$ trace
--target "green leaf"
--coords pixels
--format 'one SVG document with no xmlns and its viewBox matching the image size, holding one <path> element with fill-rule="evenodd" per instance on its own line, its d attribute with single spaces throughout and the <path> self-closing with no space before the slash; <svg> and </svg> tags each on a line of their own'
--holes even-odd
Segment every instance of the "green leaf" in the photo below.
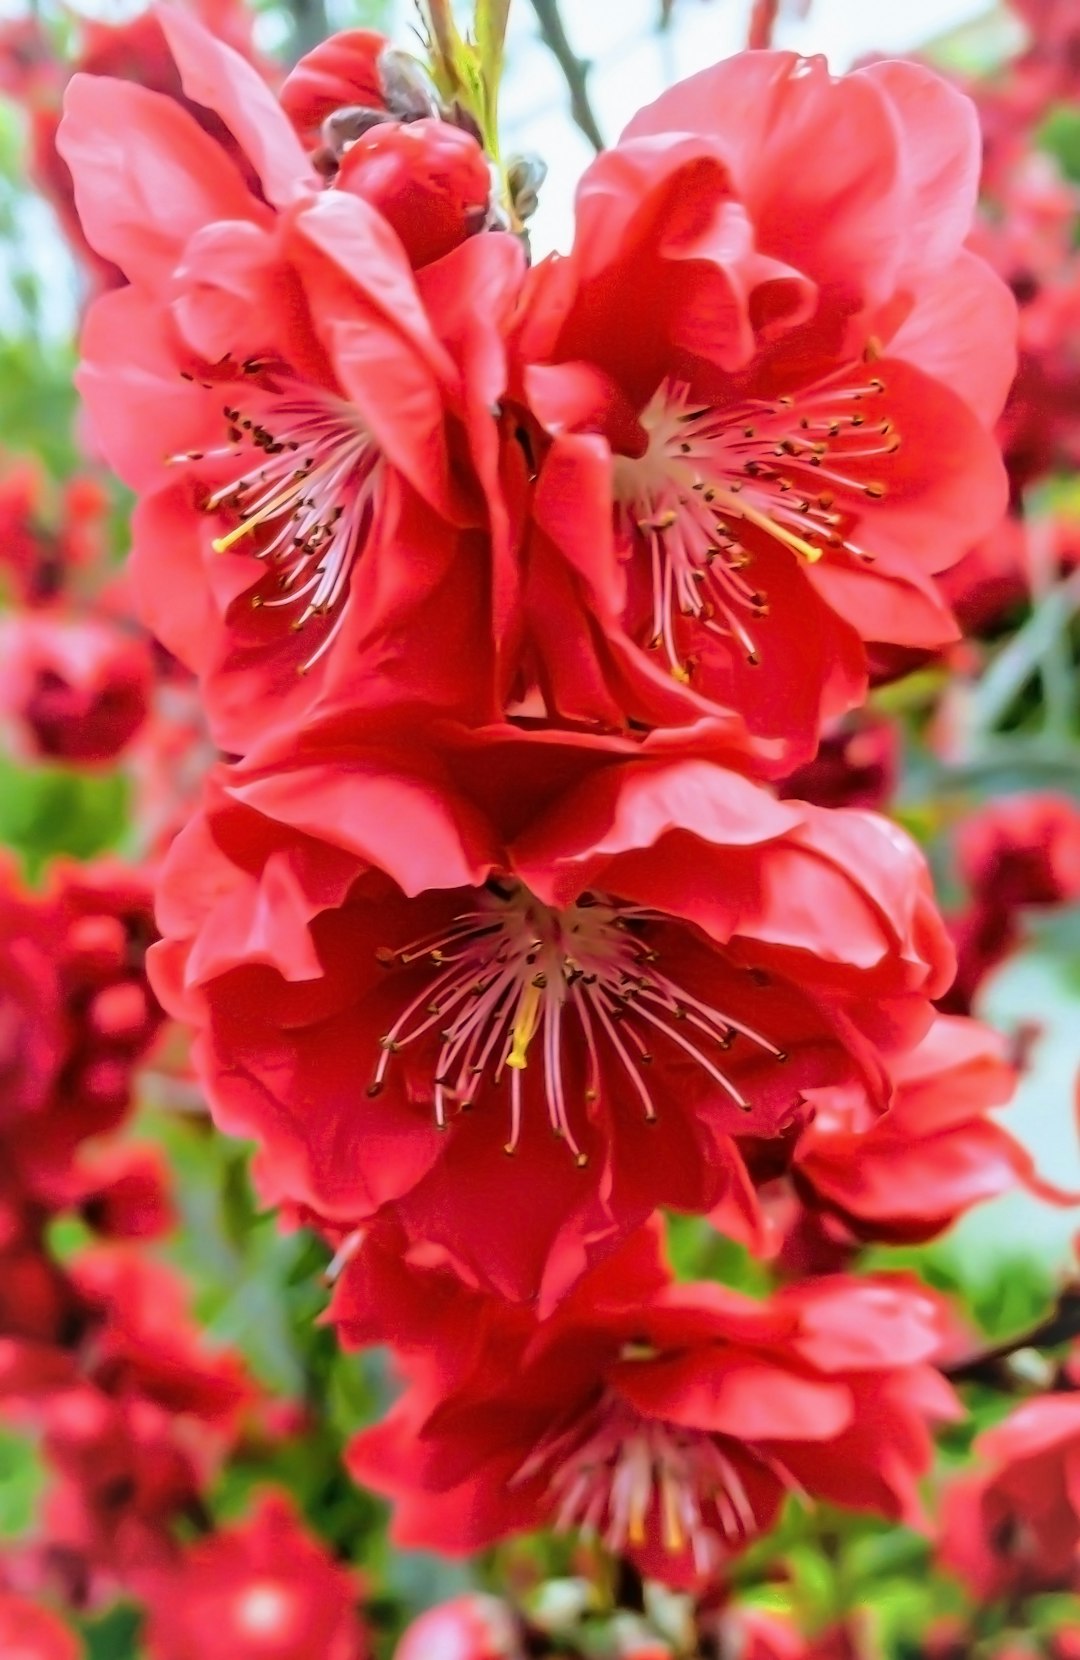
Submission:
<svg viewBox="0 0 1080 1660">
<path fill-rule="evenodd" d="M 86 1643 L 86 1660 L 140 1660 L 141 1652 L 139 1641 L 142 1616 L 140 1611 L 125 1603 L 110 1608 L 102 1617 L 83 1623 L 82 1630 Z"/>
<path fill-rule="evenodd" d="M 86 860 L 117 846 L 124 835 L 130 796 L 127 780 L 118 773 L 82 773 L 54 766 L 25 768 L 0 755 L 0 841 L 20 854 L 31 879 L 37 879 L 48 859 L 62 853 Z"/>
<path fill-rule="evenodd" d="M 36 1446 L 32 1441 L 0 1427 L 0 1540 L 20 1537 L 30 1530 L 35 1518 L 45 1479 L 44 1469 Z"/>
</svg>

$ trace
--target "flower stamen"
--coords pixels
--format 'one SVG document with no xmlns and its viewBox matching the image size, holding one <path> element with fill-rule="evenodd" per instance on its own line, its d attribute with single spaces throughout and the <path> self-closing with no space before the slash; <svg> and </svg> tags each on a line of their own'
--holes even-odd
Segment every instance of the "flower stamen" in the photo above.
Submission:
<svg viewBox="0 0 1080 1660">
<path fill-rule="evenodd" d="M 498 1087 L 505 1073 L 509 1080 L 509 1155 L 518 1152 L 525 1126 L 526 1073 L 537 1058 L 548 1124 L 579 1165 L 588 1161 L 573 1123 L 573 1103 L 566 1086 L 574 1051 L 586 1121 L 605 1100 L 605 1063 L 630 1085 L 648 1123 L 659 1117 L 647 1076 L 656 1040 L 685 1055 L 744 1113 L 753 1109 L 721 1063 L 739 1035 L 779 1063 L 786 1053 L 747 1022 L 725 1014 L 679 985 L 664 971 L 646 934 L 666 921 L 662 913 L 587 892 L 565 908 L 544 905 L 519 884 L 491 885 L 484 891 L 477 906 L 397 950 L 381 947 L 376 956 L 385 968 L 413 973 L 411 995 L 380 1041 L 380 1052 L 368 1093 L 379 1094 L 396 1056 L 438 1043 L 432 1066 L 431 1097 L 437 1127 L 446 1128 L 451 1109 L 468 1110 L 484 1080 Z"/>
<path fill-rule="evenodd" d="M 664 653 L 672 677 L 689 684 L 701 653 L 690 648 L 689 627 L 738 646 L 749 664 L 761 661 L 755 622 L 769 614 L 768 596 L 742 574 L 759 553 L 762 537 L 812 567 L 833 551 L 869 563 L 874 557 L 852 537 L 866 504 L 884 499 L 888 486 L 877 473 L 862 477 L 864 467 L 879 466 L 901 446 L 892 420 L 872 420 L 865 406 L 887 390 L 880 376 L 866 377 L 865 365 L 852 365 L 793 396 L 747 400 L 727 407 L 692 404 L 687 386 L 665 380 L 640 418 L 649 440 L 642 456 L 616 456 L 615 483 L 618 512 L 629 543 L 646 549 L 653 601 L 644 643 Z"/>
<path fill-rule="evenodd" d="M 306 674 L 328 650 L 344 621 L 351 574 L 370 536 L 374 523 L 382 471 L 382 456 L 354 406 L 329 391 L 301 382 L 271 363 L 244 364 L 243 406 L 224 405 L 228 444 L 198 455 L 200 462 L 246 464 L 246 470 L 211 492 L 202 505 L 207 513 L 235 513 L 238 522 L 211 540 L 215 552 L 226 553 L 252 538 L 254 557 L 277 570 L 277 596 L 254 595 L 251 602 L 257 609 L 292 609 L 291 631 L 301 631 L 315 619 L 334 618 L 314 651 L 298 667 Z M 190 455 L 172 458 L 177 462 L 195 459 Z"/>
</svg>

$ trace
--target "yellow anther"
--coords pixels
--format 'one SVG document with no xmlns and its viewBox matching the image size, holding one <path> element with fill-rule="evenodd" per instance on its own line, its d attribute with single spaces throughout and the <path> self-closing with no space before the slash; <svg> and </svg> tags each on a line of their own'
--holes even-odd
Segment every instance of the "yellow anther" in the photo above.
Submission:
<svg viewBox="0 0 1080 1660">
<path fill-rule="evenodd" d="M 666 1550 L 674 1554 L 682 1552 L 686 1544 L 686 1536 L 678 1511 L 677 1496 L 674 1483 L 666 1471 L 661 1474 L 660 1485 L 662 1508 L 663 1543 Z"/>
<path fill-rule="evenodd" d="M 540 1025 L 541 991 L 535 984 L 529 984 L 519 1002 L 517 1014 L 512 1029 L 512 1047 L 506 1063 L 511 1068 L 524 1069 L 527 1064 L 527 1049 Z"/>
</svg>

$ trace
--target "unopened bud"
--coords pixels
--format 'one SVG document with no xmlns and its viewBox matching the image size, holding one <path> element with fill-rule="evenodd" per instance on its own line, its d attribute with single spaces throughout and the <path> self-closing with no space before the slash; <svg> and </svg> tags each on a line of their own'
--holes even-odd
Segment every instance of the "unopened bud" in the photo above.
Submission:
<svg viewBox="0 0 1080 1660">
<path fill-rule="evenodd" d="M 338 161 L 347 151 L 349 147 L 373 127 L 388 120 L 387 112 L 366 106 L 355 105 L 342 107 L 331 112 L 322 123 L 321 134 L 323 145 L 319 154 L 326 152 Z"/>
<path fill-rule="evenodd" d="M 513 208 L 519 222 L 524 223 L 535 213 L 539 199 L 539 193 L 548 171 L 546 162 L 538 155 L 531 153 L 512 158 L 508 164 L 506 176 Z"/>
<path fill-rule="evenodd" d="M 437 116 L 441 113 L 437 91 L 424 65 L 408 53 L 398 48 L 388 46 L 380 53 L 377 66 L 380 84 L 389 114 L 399 120 L 408 121 Z"/>
</svg>

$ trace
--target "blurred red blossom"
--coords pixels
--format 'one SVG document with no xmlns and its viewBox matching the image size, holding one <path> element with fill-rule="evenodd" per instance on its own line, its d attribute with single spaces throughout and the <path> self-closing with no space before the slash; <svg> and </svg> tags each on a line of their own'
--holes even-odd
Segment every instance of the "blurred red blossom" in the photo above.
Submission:
<svg viewBox="0 0 1080 1660">
<path fill-rule="evenodd" d="M 286 1494 L 264 1490 L 243 1522 L 222 1528 L 189 1546 L 169 1568 L 150 1578 L 148 1591 L 149 1617 L 146 1640 L 150 1660 L 316 1660 L 364 1660 L 370 1650 L 356 1608 L 359 1584 L 351 1570 L 335 1562 L 323 1545 L 306 1529 Z M 426 1660 L 437 1660 L 437 1651 L 429 1648 Z"/>
<path fill-rule="evenodd" d="M 394 1660 L 524 1660 L 519 1623 L 507 1605 L 494 1596 L 470 1593 L 438 1605 L 424 1613 L 408 1627 L 395 1651 Z"/>
<path fill-rule="evenodd" d="M 1080 1394 L 1058 1394 L 1026 1401 L 1001 1422 L 977 1438 L 974 1451 L 980 1467 L 975 1474 L 958 1477 L 946 1491 L 940 1559 L 982 1597 L 1077 1588 L 1077 1553 L 1080 1546 Z"/>
<path fill-rule="evenodd" d="M 79 1660 L 84 1651 L 78 1639 L 60 1619 L 46 1608 L 25 1598 L 0 1590 L 0 1651 L 6 1660 Z"/>
<path fill-rule="evenodd" d="M 957 946 L 958 966 L 955 981 L 939 1005 L 947 1010 L 968 1011 L 985 977 L 1023 942 L 1025 909 L 1075 904 L 1080 898 L 1080 806 L 1071 797 L 1050 792 L 1024 792 L 982 805 L 962 822 L 956 841 L 956 865 L 970 896 L 949 923 Z"/>
<path fill-rule="evenodd" d="M 152 688 L 151 652 L 144 638 L 125 633 L 107 622 L 90 619 L 77 620 L 40 611 L 4 620 L 0 627 L 0 710 L 15 720 L 23 744 L 42 758 L 83 765 L 111 763 L 127 748 L 148 715 Z"/>
</svg>

